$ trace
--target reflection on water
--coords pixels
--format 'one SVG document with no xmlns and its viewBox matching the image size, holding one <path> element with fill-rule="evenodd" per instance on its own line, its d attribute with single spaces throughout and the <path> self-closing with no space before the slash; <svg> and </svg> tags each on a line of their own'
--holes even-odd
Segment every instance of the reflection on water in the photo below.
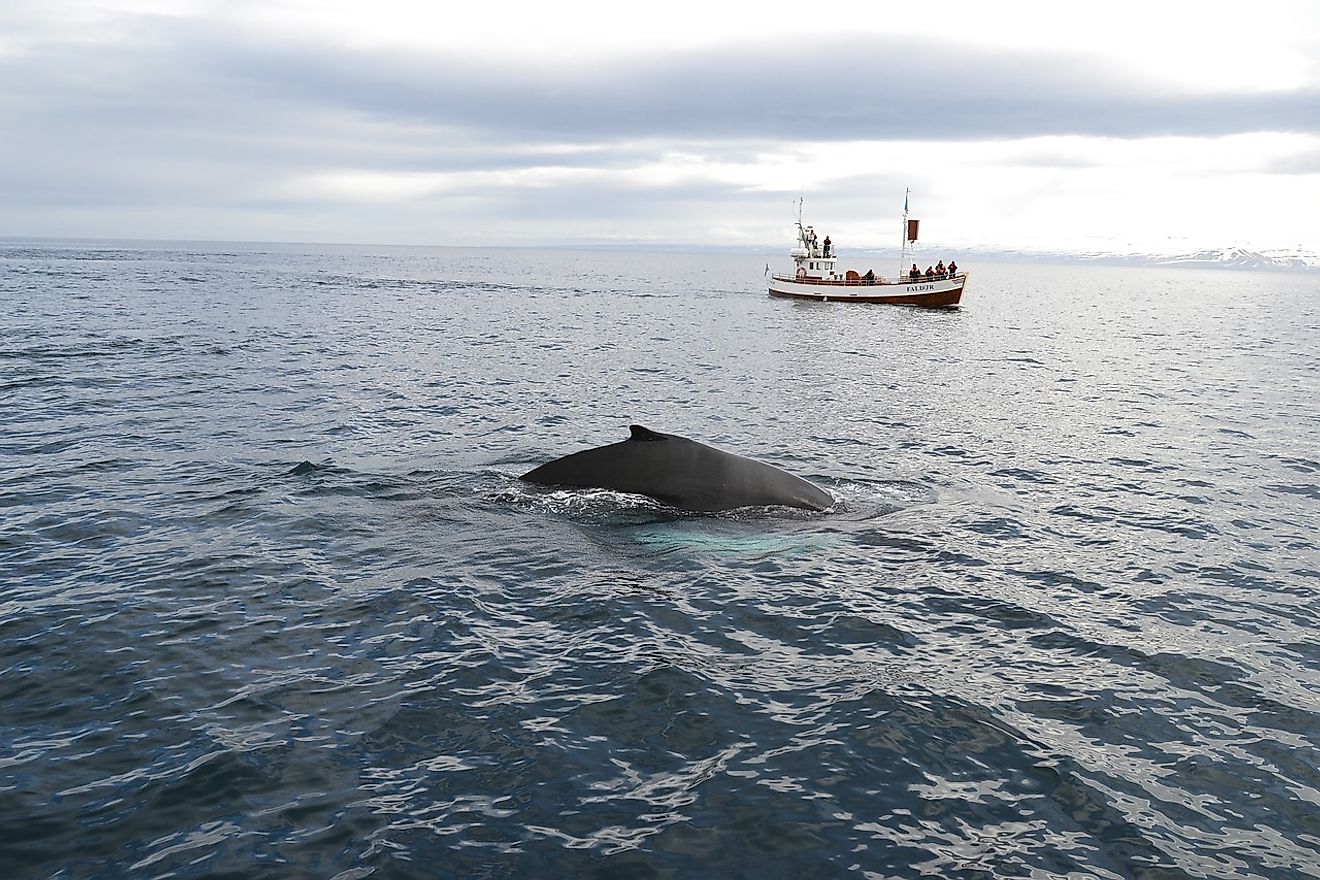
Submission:
<svg viewBox="0 0 1320 880">
<path fill-rule="evenodd" d="M 1 863 L 13 877 L 284 875 L 350 878 L 424 876 L 876 876 L 1313 877 L 1320 874 L 1317 667 L 1317 301 L 1311 276 L 1035 266 L 976 266 L 962 311 L 790 303 L 763 295 L 760 257 L 405 249 L 6 244 L 0 251 L 0 508 Z M 841 500 L 831 514 L 753 510 L 693 518 L 635 496 L 526 488 L 515 476 L 552 457 L 621 439 L 632 422 L 693 437 L 809 477 Z"/>
</svg>

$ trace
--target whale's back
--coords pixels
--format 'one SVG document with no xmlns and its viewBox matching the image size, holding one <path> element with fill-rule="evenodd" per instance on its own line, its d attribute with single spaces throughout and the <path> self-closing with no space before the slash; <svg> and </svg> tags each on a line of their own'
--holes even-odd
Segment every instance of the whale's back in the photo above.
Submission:
<svg viewBox="0 0 1320 880">
<path fill-rule="evenodd" d="M 661 434 L 634 424 L 631 437 L 623 442 L 577 452 L 543 465 L 523 475 L 522 479 L 539 484 L 608 489 L 649 496 L 676 507 L 697 511 L 714 511 L 750 506 L 782 505 L 821 511 L 833 506 L 834 498 L 814 484 L 772 466 L 678 436 Z"/>
</svg>

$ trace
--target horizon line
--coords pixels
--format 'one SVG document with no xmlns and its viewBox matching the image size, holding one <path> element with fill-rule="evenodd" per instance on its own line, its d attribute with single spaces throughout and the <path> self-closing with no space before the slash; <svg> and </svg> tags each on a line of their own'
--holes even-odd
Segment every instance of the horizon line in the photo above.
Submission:
<svg viewBox="0 0 1320 880">
<path fill-rule="evenodd" d="M 88 242 L 114 244 L 280 246 L 477 250 L 557 250 L 713 253 L 757 255 L 788 253 L 783 245 L 745 243 L 741 244 L 720 244 L 685 242 L 600 241 L 572 243 L 432 244 L 311 240 L 197 238 L 162 238 L 84 235 L 12 235 L 0 233 L 0 242 L 41 242 L 64 243 Z M 1010 261 L 1015 258 L 1073 263 L 1092 263 L 1106 261 L 1134 262 L 1167 260 L 1172 261 L 1187 260 L 1202 252 L 1239 250 L 1271 259 L 1268 253 L 1282 251 L 1293 253 L 1302 266 L 1276 265 L 1275 270 L 1320 271 L 1320 255 L 1300 248 L 1267 248 L 1259 251 L 1239 244 L 1175 252 L 1145 251 L 1105 251 L 1097 249 L 1018 249 L 990 246 L 936 244 L 929 247 L 951 254 L 968 254 L 994 261 Z M 899 254 L 894 248 L 848 248 L 843 251 L 859 256 L 888 257 Z M 1227 264 L 1204 261 L 1194 264 L 1196 268 L 1238 268 Z M 1157 263 L 1156 265 L 1178 268 L 1178 263 Z"/>
</svg>

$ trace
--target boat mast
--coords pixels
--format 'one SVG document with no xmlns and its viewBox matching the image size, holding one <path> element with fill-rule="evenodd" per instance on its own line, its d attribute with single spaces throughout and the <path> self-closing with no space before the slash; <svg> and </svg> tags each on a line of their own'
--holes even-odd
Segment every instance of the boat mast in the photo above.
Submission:
<svg viewBox="0 0 1320 880">
<path fill-rule="evenodd" d="M 806 240 L 804 228 L 802 224 L 803 206 L 805 195 L 804 191 L 797 201 L 797 208 L 796 223 L 798 234 L 798 242 L 804 246 L 806 245 Z"/>
<path fill-rule="evenodd" d="M 901 230 L 900 261 L 898 275 L 900 280 L 907 276 L 908 243 L 908 220 L 910 188 L 905 188 L 905 197 L 903 213 L 901 224 Z"/>
</svg>

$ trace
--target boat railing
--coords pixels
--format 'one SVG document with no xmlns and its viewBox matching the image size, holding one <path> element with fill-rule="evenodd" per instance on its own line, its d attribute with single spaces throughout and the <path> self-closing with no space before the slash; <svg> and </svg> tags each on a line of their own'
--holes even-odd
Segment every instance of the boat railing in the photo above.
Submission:
<svg viewBox="0 0 1320 880">
<path fill-rule="evenodd" d="M 943 274 L 928 278 L 923 275 L 915 279 L 904 277 L 896 279 L 888 279 L 878 276 L 872 279 L 860 278 L 855 279 L 835 278 L 798 277 L 791 275 L 776 274 L 771 276 L 772 280 L 809 285 L 817 285 L 837 287 L 871 286 L 922 283 L 930 281 L 956 280 L 965 277 L 966 273 L 960 272 L 955 275 Z"/>
</svg>

